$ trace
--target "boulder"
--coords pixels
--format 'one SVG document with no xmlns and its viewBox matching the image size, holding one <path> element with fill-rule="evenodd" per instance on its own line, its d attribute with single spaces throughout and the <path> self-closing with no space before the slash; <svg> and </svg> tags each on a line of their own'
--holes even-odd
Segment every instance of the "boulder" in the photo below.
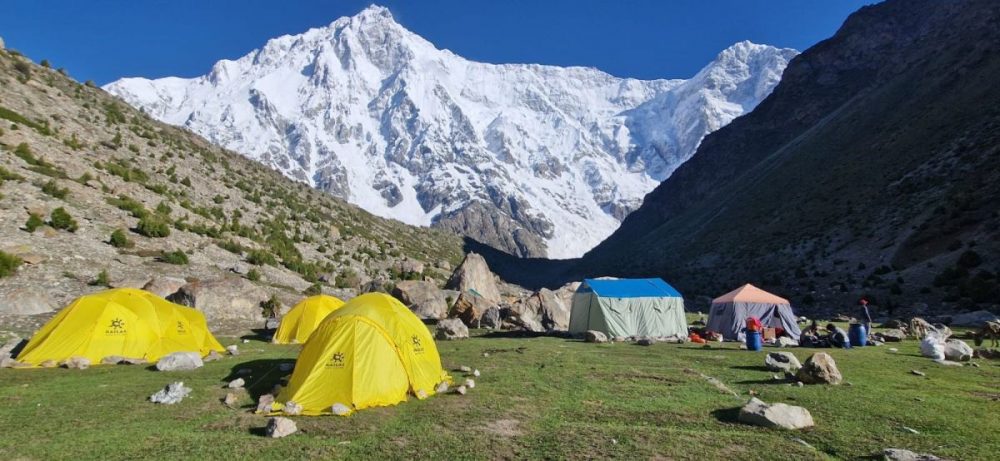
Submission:
<svg viewBox="0 0 1000 461">
<path fill-rule="evenodd" d="M 770 352 L 765 358 L 765 367 L 770 371 L 796 373 L 802 366 L 801 364 L 794 354 L 787 352 Z"/>
<path fill-rule="evenodd" d="M 469 331 L 466 325 L 458 319 L 450 318 L 452 319 L 445 319 L 438 322 L 435 337 L 439 340 L 450 340 L 468 338 L 469 336 Z"/>
<path fill-rule="evenodd" d="M 185 386 L 183 382 L 174 382 L 169 384 L 163 389 L 150 396 L 149 400 L 154 403 L 165 404 L 177 404 L 193 390 Z"/>
<path fill-rule="evenodd" d="M 12 356 L 15 350 L 19 350 L 19 346 L 27 343 L 27 340 L 16 337 L 4 343 L 2 347 L 0 347 L 0 358 L 8 358 Z"/>
<path fill-rule="evenodd" d="M 570 313 L 569 304 L 564 303 L 557 293 L 547 289 L 543 288 L 531 296 L 537 299 L 540 305 L 541 325 L 546 331 L 566 331 L 569 325 Z"/>
<path fill-rule="evenodd" d="M 902 320 L 896 319 L 891 319 L 881 324 L 879 328 L 894 329 L 899 329 L 908 327 L 907 323 Z"/>
<path fill-rule="evenodd" d="M 585 342 L 592 343 L 604 343 L 608 342 L 608 337 L 602 332 L 593 330 L 589 330 L 585 332 L 584 337 Z"/>
<path fill-rule="evenodd" d="M 797 373 L 798 380 L 806 384 L 829 384 L 836 385 L 841 383 L 843 378 L 832 356 L 826 353 L 816 353 L 809 357 Z"/>
<path fill-rule="evenodd" d="M 89 368 L 91 364 L 90 359 L 83 357 L 71 357 L 61 363 L 62 366 L 69 369 L 79 369 L 81 370 Z"/>
<path fill-rule="evenodd" d="M 224 400 L 223 398 L 223 403 L 228 406 L 234 406 L 240 401 L 240 396 L 235 392 L 230 392 L 226 394 Z"/>
<path fill-rule="evenodd" d="M 42 314 L 53 312 L 56 307 L 56 303 L 42 290 L 17 289 L 10 292 L 0 299 L 0 314 L 23 316 Z"/>
<path fill-rule="evenodd" d="M 943 459 L 933 455 L 916 453 L 909 450 L 893 448 L 888 448 L 882 451 L 883 459 L 887 461 L 940 461 Z"/>
<path fill-rule="evenodd" d="M 501 295 L 493 274 L 482 256 L 476 253 L 469 253 L 453 273 L 445 288 L 457 290 L 463 294 L 473 291 L 488 301 L 495 303 L 501 301 Z"/>
<path fill-rule="evenodd" d="M 952 318 L 951 326 L 972 327 L 981 327 L 988 321 L 1000 321 L 1000 317 L 988 311 L 982 310 L 955 315 Z"/>
<path fill-rule="evenodd" d="M 490 306 L 480 317 L 479 322 L 480 328 L 493 329 L 499 329 L 501 326 L 501 322 L 500 309 L 496 306 Z"/>
<path fill-rule="evenodd" d="M 806 428 L 814 426 L 814 421 L 809 411 L 803 407 L 793 406 L 781 403 L 768 404 L 756 398 L 751 398 L 749 402 L 739 410 L 738 420 L 742 423 L 759 426 L 791 430 Z"/>
<path fill-rule="evenodd" d="M 264 394 L 259 397 L 258 402 L 256 409 L 256 413 L 267 413 L 271 412 L 274 402 L 274 395 L 270 394 Z"/>
<path fill-rule="evenodd" d="M 302 406 L 296 402 L 290 400 L 285 403 L 282 409 L 282 413 L 293 416 L 301 414 L 303 410 Z"/>
<path fill-rule="evenodd" d="M 901 342 L 906 338 L 906 334 L 902 330 L 898 328 L 892 328 L 894 329 L 889 329 L 875 333 L 873 336 L 881 341 L 886 342 Z"/>
<path fill-rule="evenodd" d="M 974 352 L 972 348 L 968 344 L 963 341 L 955 339 L 949 339 L 945 342 L 944 355 L 946 360 L 955 361 L 968 361 L 972 359 Z"/>
<path fill-rule="evenodd" d="M 142 286 L 142 289 L 150 292 L 164 298 L 168 297 L 179 291 L 179 290 L 188 283 L 184 279 L 173 277 L 161 276 L 163 277 L 156 277 L 150 280 Z"/>
<path fill-rule="evenodd" d="M 270 417 L 265 430 L 266 435 L 271 438 L 280 438 L 285 437 L 294 433 L 298 430 L 294 421 L 290 419 L 282 417 Z"/>
<path fill-rule="evenodd" d="M 408 307 L 414 314 L 423 319 L 431 319 L 435 320 L 444 318 L 448 312 L 448 306 L 444 293 L 432 282 L 406 280 L 399 282 L 392 291 L 392 295 Z"/>
<path fill-rule="evenodd" d="M 545 330 L 537 318 L 529 314 L 525 313 L 526 314 L 516 315 L 506 318 L 503 322 L 503 326 L 512 330 L 517 330 L 538 333 L 544 332 Z"/>
<path fill-rule="evenodd" d="M 425 270 L 425 263 L 417 260 L 407 258 L 403 260 L 397 262 L 396 267 L 398 271 L 404 274 L 412 273 L 419 274 L 423 273 Z"/>
<path fill-rule="evenodd" d="M 795 347 L 799 346 L 799 343 L 793 339 L 787 336 L 779 336 L 776 341 L 776 345 L 779 347 Z"/>
<path fill-rule="evenodd" d="M 475 328 L 480 326 L 479 321 L 483 313 L 488 309 L 495 306 L 496 304 L 487 300 L 486 298 L 470 293 L 466 292 L 459 295 L 451 309 L 448 317 L 458 318 L 468 326 Z"/>
<path fill-rule="evenodd" d="M 159 359 L 155 366 L 158 371 L 183 371 L 196 369 L 202 367 L 204 364 L 200 354 L 196 352 L 174 352 Z"/>
<path fill-rule="evenodd" d="M 242 378 L 238 378 L 233 380 L 228 383 L 227 387 L 231 389 L 242 389 L 245 385 L 245 380 Z"/>
<path fill-rule="evenodd" d="M 241 321 L 246 324 L 258 327 L 264 319 L 261 304 L 269 299 L 269 295 L 266 291 L 243 278 L 229 277 L 204 281 L 196 281 L 183 286 L 175 293 L 168 298 L 170 301 L 195 308 L 203 312 L 209 322 L 221 320 L 231 320 Z"/>
</svg>

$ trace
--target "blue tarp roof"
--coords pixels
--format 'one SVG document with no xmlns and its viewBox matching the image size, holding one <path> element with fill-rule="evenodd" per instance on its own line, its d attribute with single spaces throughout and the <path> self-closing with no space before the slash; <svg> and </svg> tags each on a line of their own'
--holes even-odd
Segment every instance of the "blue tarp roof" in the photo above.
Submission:
<svg viewBox="0 0 1000 461">
<path fill-rule="evenodd" d="M 649 278 L 647 279 L 619 279 L 615 280 L 601 279 L 585 279 L 583 284 L 578 291 L 585 292 L 592 291 L 603 297 L 624 298 L 647 297 L 682 297 L 679 292 L 660 278 Z"/>
</svg>

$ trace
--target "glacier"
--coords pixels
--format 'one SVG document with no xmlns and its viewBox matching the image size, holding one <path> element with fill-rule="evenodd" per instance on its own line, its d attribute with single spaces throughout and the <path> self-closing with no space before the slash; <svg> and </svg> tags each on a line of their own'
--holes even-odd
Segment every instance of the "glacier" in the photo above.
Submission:
<svg viewBox="0 0 1000 461">
<path fill-rule="evenodd" d="M 103 88 L 163 122 L 188 128 L 210 140 L 380 216 L 411 224 L 452 230 L 515 255 L 557 258 L 578 257 L 611 234 L 648 193 L 693 154 L 704 136 L 754 108 L 777 84 L 785 67 L 798 51 L 742 41 L 726 48 L 691 79 L 642 80 L 616 77 L 594 68 L 473 62 L 436 46 L 400 25 L 386 8 L 372 5 L 359 13 L 297 35 L 277 37 L 239 59 L 218 61 L 206 75 L 193 78 L 123 78 Z"/>
</svg>

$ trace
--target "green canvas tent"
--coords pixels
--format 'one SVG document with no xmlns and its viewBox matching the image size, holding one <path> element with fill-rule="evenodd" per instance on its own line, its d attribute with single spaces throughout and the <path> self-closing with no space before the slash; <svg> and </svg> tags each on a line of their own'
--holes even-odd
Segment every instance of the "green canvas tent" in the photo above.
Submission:
<svg viewBox="0 0 1000 461">
<path fill-rule="evenodd" d="M 688 333 L 684 311 L 684 302 L 680 293 L 660 278 L 649 279 L 585 279 L 574 295 L 569 327 L 570 333 L 580 333 L 590 330 L 600 331 L 612 337 L 633 336 L 665 337 L 670 336 L 686 337 Z"/>
</svg>

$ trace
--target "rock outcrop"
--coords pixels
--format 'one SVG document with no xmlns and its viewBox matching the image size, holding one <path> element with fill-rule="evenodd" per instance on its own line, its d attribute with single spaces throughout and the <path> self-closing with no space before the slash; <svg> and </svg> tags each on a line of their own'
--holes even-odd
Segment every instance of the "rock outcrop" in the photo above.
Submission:
<svg viewBox="0 0 1000 461">
<path fill-rule="evenodd" d="M 411 310 L 414 314 L 423 319 L 430 319 L 435 320 L 444 318 L 448 312 L 448 306 L 445 295 L 434 282 L 420 281 L 400 281 L 392 291 L 392 295 L 398 299 Z"/>
</svg>

